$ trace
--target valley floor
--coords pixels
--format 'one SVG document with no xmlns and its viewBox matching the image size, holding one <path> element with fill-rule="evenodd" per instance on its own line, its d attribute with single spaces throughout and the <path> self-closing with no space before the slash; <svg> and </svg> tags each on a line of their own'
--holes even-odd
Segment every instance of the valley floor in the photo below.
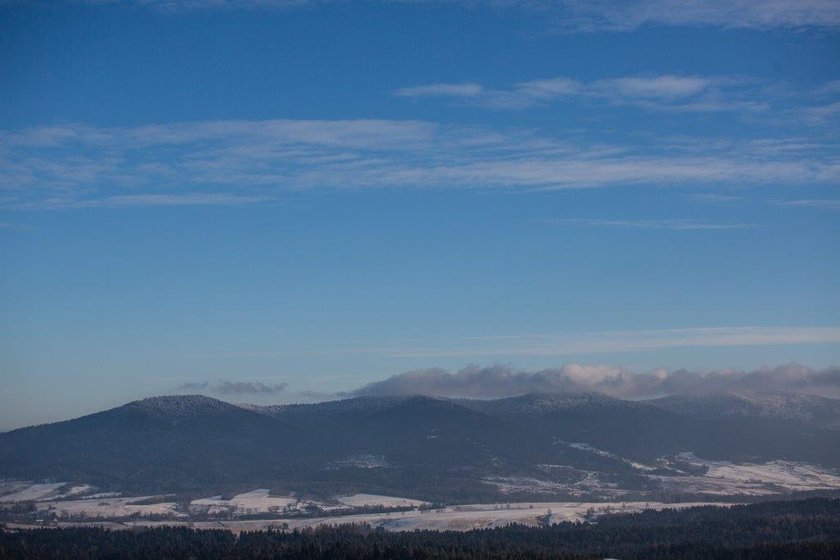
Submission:
<svg viewBox="0 0 840 560">
<path fill-rule="evenodd" d="M 96 526 L 114 528 L 146 527 L 165 525 L 206 529 L 221 528 L 235 532 L 285 528 L 292 529 L 344 524 L 365 524 L 391 531 L 430 530 L 463 530 L 500 527 L 508 525 L 545 526 L 568 521 L 586 521 L 611 513 L 639 512 L 645 510 L 675 510 L 697 505 L 728 506 L 770 497 L 821 491 L 840 492 L 840 475 L 830 470 L 804 463 L 777 460 L 764 463 L 744 464 L 700 459 L 689 452 L 661 461 L 658 467 L 639 465 L 657 490 L 646 494 L 624 490 L 613 484 L 600 485 L 597 472 L 585 478 L 585 486 L 575 483 L 564 487 L 561 483 L 514 476 L 486 480 L 485 484 L 497 487 L 499 499 L 496 503 L 433 504 L 415 498 L 361 493 L 317 499 L 291 495 L 278 495 L 263 487 L 233 495 L 187 499 L 174 495 L 125 496 L 115 492 L 103 492 L 90 484 L 41 481 L 0 480 L 0 521 L 15 527 Z M 566 498 L 552 494 L 559 486 Z M 524 494 L 533 498 L 516 499 Z"/>
<path fill-rule="evenodd" d="M 649 502 L 518 502 L 490 504 L 466 504 L 433 509 L 417 509 L 376 513 L 336 515 L 322 517 L 207 521 L 169 520 L 148 520 L 60 522 L 49 525 L 57 527 L 97 527 L 113 529 L 127 529 L 141 527 L 180 526 L 196 529 L 225 529 L 233 532 L 312 528 L 350 524 L 369 525 L 391 531 L 434 530 L 467 530 L 502 527 L 514 524 L 535 527 L 552 525 L 564 522 L 590 521 L 600 516 L 618 513 L 634 513 L 644 511 L 678 510 L 698 506 L 710 506 L 729 507 L 735 504 L 722 502 L 697 502 L 675 503 Z M 42 527 L 42 524 L 9 523 L 6 527 L 23 529 Z"/>
</svg>

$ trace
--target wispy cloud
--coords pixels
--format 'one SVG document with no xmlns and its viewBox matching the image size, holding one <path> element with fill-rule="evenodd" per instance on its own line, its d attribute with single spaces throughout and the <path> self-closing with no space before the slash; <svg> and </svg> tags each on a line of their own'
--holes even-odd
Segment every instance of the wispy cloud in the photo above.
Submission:
<svg viewBox="0 0 840 560">
<path fill-rule="evenodd" d="M 355 391 L 354 395 L 394 396 L 419 394 L 440 397 L 494 398 L 534 393 L 596 392 L 618 397 L 639 398 L 688 393 L 751 390 L 817 394 L 836 397 L 840 396 L 840 367 L 817 370 L 794 364 L 750 371 L 736 370 L 698 371 L 657 369 L 644 372 L 635 372 L 619 366 L 569 363 L 558 368 L 533 371 L 517 370 L 509 366 L 497 365 L 487 367 L 469 366 L 456 372 L 439 369 L 415 370 L 396 375 L 382 381 L 371 383 Z"/>
<path fill-rule="evenodd" d="M 32 231 L 33 227 L 13 223 L 5 222 L 0 222 L 0 231 L 23 232 Z"/>
<path fill-rule="evenodd" d="M 514 357 L 521 356 L 544 357 L 586 355 L 685 347 L 725 347 L 840 343 L 840 327 L 766 327 L 747 326 L 743 327 L 715 327 L 651 330 L 592 332 L 557 334 L 529 334 L 505 336 L 481 337 L 452 341 L 435 346 L 419 346 L 370 349 L 370 352 L 400 358 L 432 358 L 455 357 L 473 359 L 487 359 L 491 357 Z"/>
<path fill-rule="evenodd" d="M 686 219 L 656 219 L 634 220 L 620 220 L 573 218 L 548 220 L 549 223 L 601 227 L 621 228 L 686 231 L 691 230 L 721 230 L 753 228 L 758 226 L 754 224 L 732 223 L 731 224 L 711 223 Z"/>
<path fill-rule="evenodd" d="M 438 83 L 399 89 L 395 92 L 397 96 L 410 97 L 451 97 L 462 98 L 481 97 L 486 91 L 482 85 L 473 83 Z"/>
<path fill-rule="evenodd" d="M 281 10 L 293 8 L 299 8 L 334 3 L 339 0 L 86 0 L 90 3 L 105 4 L 120 1 L 148 7 L 167 12 L 182 12 L 196 10 L 269 10 Z"/>
<path fill-rule="evenodd" d="M 765 29 L 784 28 L 831 28 L 840 26 L 840 5 L 833 0 L 638 0 L 634 1 L 614 0 L 561 0 L 552 6 L 563 14 L 558 20 L 560 26 L 566 30 L 587 32 L 610 31 L 631 31 L 645 25 L 676 26 L 711 26 L 729 28 Z"/>
<path fill-rule="evenodd" d="M 727 203 L 742 200 L 743 196 L 716 193 L 697 193 L 690 195 L 693 200 L 710 203 Z"/>
<path fill-rule="evenodd" d="M 397 96 L 415 99 L 433 97 L 455 99 L 496 109 L 521 109 L 556 100 L 560 98 L 581 95 L 584 91 L 584 84 L 573 79 L 563 77 L 536 81 L 522 82 L 509 89 L 499 89 L 487 88 L 480 84 L 474 83 L 461 83 L 449 84 L 443 83 L 415 86 L 398 89 L 393 93 Z"/>
<path fill-rule="evenodd" d="M 809 123 L 814 124 L 834 123 L 840 115 L 840 101 L 833 101 L 833 102 L 815 105 L 801 109 L 798 114 L 802 119 Z"/>
<path fill-rule="evenodd" d="M 259 382 L 238 382 L 222 380 L 217 382 L 190 382 L 180 385 L 177 390 L 182 391 L 207 392 L 223 395 L 266 395 L 279 393 L 285 391 L 288 385 L 287 383 L 274 384 L 270 385 Z"/>
<path fill-rule="evenodd" d="M 781 28 L 832 27 L 840 26 L 840 11 L 835 0 L 577 0 L 379 0 L 380 4 L 397 3 L 461 5 L 472 9 L 492 8 L 497 9 L 526 9 L 555 23 L 560 29 L 579 32 L 631 31 L 645 25 L 682 26 L 712 26 L 728 28 L 767 29 Z M 278 10 L 336 4 L 343 0 L 125 0 L 125 2 L 165 11 L 208 10 L 228 9 L 243 10 L 266 9 Z M 87 0 L 92 3 L 109 3 L 117 0 Z"/>
<path fill-rule="evenodd" d="M 364 120 L 268 120 L 260 121 L 206 121 L 132 127 L 94 127 L 83 125 L 42 126 L 0 132 L 0 150 L 4 163 L 0 170 L 0 208 L 52 208 L 254 204 L 270 200 L 285 192 L 306 189 L 491 188 L 536 190 L 641 185 L 695 185 L 723 187 L 757 184 L 825 184 L 840 181 L 840 155 L 835 142 L 809 141 L 805 150 L 775 138 L 772 142 L 655 139 L 623 145 L 592 142 L 581 136 L 543 136 L 532 130 L 451 125 L 420 121 Z"/>
<path fill-rule="evenodd" d="M 826 97 L 837 96 L 822 86 L 811 92 L 794 92 L 785 84 L 776 84 L 742 76 L 705 76 L 664 74 L 632 76 L 595 80 L 586 82 L 563 76 L 546 79 L 520 82 L 506 88 L 490 88 L 478 83 L 435 84 L 414 86 L 395 90 L 395 95 L 411 99 L 428 98 L 442 98 L 493 109 L 522 109 L 562 101 L 584 101 L 625 107 L 629 106 L 647 110 L 692 113 L 739 111 L 749 114 L 761 112 L 771 108 L 788 111 L 791 104 L 804 104 L 801 110 L 815 124 L 839 112 L 833 104 L 826 104 Z"/>
<path fill-rule="evenodd" d="M 163 206 L 235 206 L 267 201 L 269 197 L 251 196 L 244 196 L 221 193 L 184 193 L 182 194 L 143 194 L 108 196 L 97 199 L 81 199 L 54 197 L 44 200 L 42 206 L 49 208 L 117 208 Z"/>
<path fill-rule="evenodd" d="M 806 199 L 802 200 L 793 200 L 780 202 L 779 204 L 785 206 L 801 207 L 820 208 L 832 210 L 840 210 L 840 199 Z"/>
</svg>

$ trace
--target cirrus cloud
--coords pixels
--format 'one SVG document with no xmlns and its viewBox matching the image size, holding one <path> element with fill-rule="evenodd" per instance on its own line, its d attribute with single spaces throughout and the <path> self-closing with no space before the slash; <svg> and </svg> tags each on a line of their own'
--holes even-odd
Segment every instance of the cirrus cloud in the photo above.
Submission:
<svg viewBox="0 0 840 560">
<path fill-rule="evenodd" d="M 492 88 L 476 83 L 439 83 L 401 88 L 394 92 L 395 96 L 413 99 L 426 98 L 439 98 L 456 100 L 463 103 L 498 110 L 524 109 L 560 101 L 579 101 L 648 110 L 690 113 L 727 112 L 738 111 L 752 113 L 781 108 L 803 96 L 803 91 L 794 95 L 785 84 L 768 83 L 742 76 L 708 76 L 662 74 L 658 75 L 639 75 L 583 81 L 563 76 L 515 83 L 508 87 Z M 829 86 L 821 86 L 807 93 L 813 98 L 803 110 L 810 120 L 815 122 L 833 115 L 826 107 L 824 98 L 832 96 Z"/>
<path fill-rule="evenodd" d="M 834 0 L 503 0 L 379 0 L 379 4 L 444 4 L 479 9 L 528 10 L 544 19 L 549 19 L 562 30 L 581 32 L 620 32 L 631 31 L 645 25 L 676 26 L 707 26 L 766 30 L 778 28 L 828 28 L 840 26 L 840 9 Z M 199 10 L 281 10 L 338 4 L 342 0 L 123 0 L 128 4 L 133 4 L 169 12 L 176 11 L 181 12 Z M 113 3 L 118 0 L 87 0 L 98 4 Z"/>
<path fill-rule="evenodd" d="M 553 7 L 561 13 L 560 26 L 567 30 L 588 32 L 621 31 L 631 31 L 646 25 L 673 26 L 707 26 L 764 30 L 778 28 L 830 28 L 840 26 L 840 4 L 832 0 L 638 0 L 634 1 L 614 0 L 561 0 Z"/>
<path fill-rule="evenodd" d="M 835 141 L 809 141 L 807 150 L 798 149 L 802 139 L 770 139 L 773 151 L 762 140 L 712 142 L 700 139 L 654 139 L 630 144 L 607 144 L 579 135 L 542 135 L 532 130 L 452 125 L 412 120 L 278 120 L 250 121 L 205 121 L 131 127 L 94 127 L 86 125 L 39 126 L 0 132 L 0 207 L 37 209 L 145 206 L 254 204 L 274 199 L 281 193 L 306 189 L 498 189 L 545 190 L 644 185 L 658 186 L 675 185 L 730 186 L 769 184 L 827 184 L 840 181 L 840 159 Z"/>
</svg>

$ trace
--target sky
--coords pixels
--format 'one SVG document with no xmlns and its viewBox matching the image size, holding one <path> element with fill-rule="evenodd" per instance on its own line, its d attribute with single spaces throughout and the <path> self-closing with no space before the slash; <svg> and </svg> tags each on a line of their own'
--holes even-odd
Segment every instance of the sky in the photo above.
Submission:
<svg viewBox="0 0 840 560">
<path fill-rule="evenodd" d="M 408 371 L 472 377 L 474 371 L 571 371 L 600 383 L 605 372 L 747 372 L 796 364 L 816 373 L 840 365 L 840 4 L 833 0 L 458 1 L 312 0 L 0 0 L 0 430 L 57 420 L 156 394 L 203 392 L 235 401 L 285 402 L 351 392 Z"/>
</svg>

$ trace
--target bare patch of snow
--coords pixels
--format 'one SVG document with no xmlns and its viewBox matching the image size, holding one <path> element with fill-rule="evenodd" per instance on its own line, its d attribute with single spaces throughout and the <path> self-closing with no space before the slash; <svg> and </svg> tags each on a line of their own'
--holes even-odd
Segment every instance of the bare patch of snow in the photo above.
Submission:
<svg viewBox="0 0 840 560">
<path fill-rule="evenodd" d="M 495 486 L 503 494 L 527 493 L 544 494 L 551 494 L 561 492 L 569 492 L 573 487 L 569 484 L 542 480 L 531 477 L 491 477 L 483 479 L 483 482 Z"/>
<path fill-rule="evenodd" d="M 636 462 L 634 462 L 608 451 L 597 448 L 587 443 L 575 442 L 565 442 L 561 440 L 556 440 L 554 444 L 561 444 L 576 449 L 592 453 L 601 456 L 617 460 L 627 464 L 638 470 L 647 471 L 655 470 L 656 468 Z"/>
<path fill-rule="evenodd" d="M 11 493 L 0 496 L 0 501 L 5 503 L 12 502 L 37 501 L 56 496 L 59 489 L 66 485 L 65 481 L 56 483 L 50 483 L 30 484 Z"/>
<path fill-rule="evenodd" d="M 327 469 L 332 470 L 343 468 L 357 468 L 361 469 L 382 468 L 386 468 L 390 466 L 383 455 L 379 455 L 364 454 L 360 455 L 356 455 L 335 461 L 327 465 Z"/>
<path fill-rule="evenodd" d="M 345 505 L 352 507 L 372 507 L 395 508 L 411 507 L 413 508 L 420 507 L 427 504 L 427 502 L 408 498 L 367 494 L 362 493 L 349 496 L 338 497 L 337 501 Z"/>
<path fill-rule="evenodd" d="M 626 491 L 619 489 L 617 484 L 602 481 L 599 477 L 599 473 L 592 471 L 575 471 L 580 478 L 573 482 L 561 482 L 521 476 L 497 477 L 490 477 L 483 479 L 484 483 L 495 486 L 502 494 L 538 494 L 547 495 L 566 494 L 575 497 L 579 496 L 590 495 L 595 492 L 605 497 L 618 497 L 624 495 Z"/>
</svg>

